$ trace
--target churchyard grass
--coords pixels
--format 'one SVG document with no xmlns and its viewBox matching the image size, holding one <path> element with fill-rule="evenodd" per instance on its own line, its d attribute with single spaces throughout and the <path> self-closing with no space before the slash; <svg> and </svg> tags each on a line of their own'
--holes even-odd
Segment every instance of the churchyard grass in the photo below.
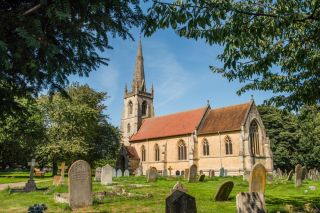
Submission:
<svg viewBox="0 0 320 213">
<path fill-rule="evenodd" d="M 80 212 L 161 212 L 165 212 L 165 199 L 170 193 L 170 191 L 178 179 L 174 178 L 167 180 L 160 178 L 155 182 L 147 183 L 145 177 L 122 177 L 118 178 L 113 178 L 113 184 L 110 186 L 105 186 L 93 181 L 93 191 L 114 191 L 116 187 L 120 187 L 133 196 L 108 196 L 101 200 L 94 199 L 93 203 L 94 205 L 84 209 Z M 244 191 L 248 191 L 248 183 L 243 181 L 241 177 L 227 177 L 225 178 L 213 178 L 204 182 L 188 183 L 182 179 L 180 181 L 188 191 L 186 192 L 195 197 L 198 212 L 235 212 L 236 206 L 235 196 L 239 192 Z M 295 188 L 293 181 L 289 182 L 285 181 L 276 181 L 271 184 L 267 184 L 266 191 L 266 203 L 268 212 L 275 212 L 280 209 L 284 213 L 285 204 L 290 204 L 302 209 L 305 203 L 319 203 L 320 199 L 320 182 L 304 181 L 300 188 Z M 52 181 L 47 182 L 42 182 L 37 184 L 38 187 L 50 187 L 45 191 L 40 191 L 25 193 L 16 193 L 10 194 L 8 189 L 0 192 L 0 212 L 26 212 L 27 208 L 36 203 L 45 203 L 48 207 L 48 212 L 70 212 L 70 207 L 66 204 L 54 203 L 54 193 L 60 193 L 69 191 L 67 185 L 59 186 L 52 186 Z M 235 182 L 234 187 L 230 195 L 230 200 L 225 202 L 214 202 L 213 197 L 220 185 L 227 180 Z M 311 191 L 308 187 L 312 185 L 317 187 L 315 191 Z M 153 195 L 148 198 L 148 194 Z M 141 184 L 137 186 L 133 184 Z"/>
<path fill-rule="evenodd" d="M 26 182 L 29 178 L 29 171 L 22 171 L 16 172 L 18 171 L 13 171 L 11 172 L 0 172 L 0 184 L 11 183 L 22 182 Z M 47 172 L 44 177 L 45 178 L 35 177 L 33 178 L 36 180 L 46 180 L 47 178 L 51 178 L 52 174 L 48 172 Z"/>
</svg>

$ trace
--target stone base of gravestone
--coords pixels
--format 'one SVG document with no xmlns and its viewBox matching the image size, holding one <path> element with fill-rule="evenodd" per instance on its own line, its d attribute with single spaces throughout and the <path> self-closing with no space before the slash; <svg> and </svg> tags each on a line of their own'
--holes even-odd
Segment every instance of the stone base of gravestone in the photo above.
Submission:
<svg viewBox="0 0 320 213">
<path fill-rule="evenodd" d="M 25 192 L 28 192 L 37 190 L 37 188 L 34 180 L 28 180 L 28 181 L 25 186 L 24 189 Z"/>
<path fill-rule="evenodd" d="M 195 198 L 181 191 L 177 190 L 175 190 L 171 195 L 166 198 L 166 213 L 196 213 L 197 211 L 196 206 L 196 202 Z"/>
<path fill-rule="evenodd" d="M 236 197 L 236 201 L 237 213 L 246 213 L 250 212 L 261 213 L 266 213 L 264 194 L 257 192 L 239 192 Z"/>
</svg>

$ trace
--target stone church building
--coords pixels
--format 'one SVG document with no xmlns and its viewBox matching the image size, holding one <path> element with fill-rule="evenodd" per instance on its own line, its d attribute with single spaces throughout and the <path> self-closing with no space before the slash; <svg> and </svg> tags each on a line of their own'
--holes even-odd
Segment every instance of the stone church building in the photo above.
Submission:
<svg viewBox="0 0 320 213">
<path fill-rule="evenodd" d="M 198 166 L 198 171 L 202 170 L 203 172 L 208 174 L 209 170 L 214 171 L 217 176 L 223 167 L 225 175 L 241 175 L 246 171 L 250 171 L 256 162 L 261 162 L 270 173 L 273 169 L 273 160 L 269 141 L 262 121 L 256 106 L 253 100 L 245 103 L 219 108 L 211 108 L 209 104 L 195 109 L 162 116 L 155 116 L 153 103 L 154 95 L 153 85 L 149 92 L 146 87 L 141 41 L 140 40 L 135 65 L 133 80 L 129 91 L 126 85 L 124 93 L 124 107 L 121 121 L 122 141 L 122 145 L 116 165 L 117 169 L 129 169 L 131 173 L 135 173 L 138 167 L 142 167 L 143 175 L 151 167 L 155 167 L 161 174 L 164 170 L 172 172 L 172 174 L 180 173 L 194 164 Z"/>
</svg>

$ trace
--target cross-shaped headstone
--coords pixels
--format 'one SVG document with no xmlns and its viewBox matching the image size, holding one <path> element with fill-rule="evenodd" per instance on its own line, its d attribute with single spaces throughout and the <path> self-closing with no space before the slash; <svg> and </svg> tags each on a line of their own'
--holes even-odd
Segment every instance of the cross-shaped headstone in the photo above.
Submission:
<svg viewBox="0 0 320 213">
<path fill-rule="evenodd" d="M 30 180 L 33 180 L 34 171 L 34 167 L 39 165 L 38 164 L 35 160 L 36 159 L 32 159 L 32 161 L 30 162 L 28 162 L 28 166 L 30 166 Z"/>
<path fill-rule="evenodd" d="M 61 176 L 60 181 L 63 182 L 64 178 L 64 174 L 66 169 L 68 169 L 68 166 L 65 165 L 65 162 L 63 162 L 62 162 L 60 167 L 59 165 L 59 168 L 61 172 Z"/>
<path fill-rule="evenodd" d="M 171 172 L 173 169 L 170 165 L 168 169 L 169 171 L 169 176 L 171 176 Z"/>
</svg>

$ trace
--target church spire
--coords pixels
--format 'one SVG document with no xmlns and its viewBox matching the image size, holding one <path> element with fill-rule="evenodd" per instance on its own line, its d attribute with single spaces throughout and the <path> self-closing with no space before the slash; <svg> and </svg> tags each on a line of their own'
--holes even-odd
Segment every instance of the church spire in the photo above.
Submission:
<svg viewBox="0 0 320 213">
<path fill-rule="evenodd" d="M 143 59 L 142 48 L 141 39 L 139 42 L 137 55 L 135 65 L 134 76 L 132 84 L 132 90 L 136 92 L 141 91 L 145 92 L 146 90 L 145 82 L 144 67 Z"/>
</svg>

